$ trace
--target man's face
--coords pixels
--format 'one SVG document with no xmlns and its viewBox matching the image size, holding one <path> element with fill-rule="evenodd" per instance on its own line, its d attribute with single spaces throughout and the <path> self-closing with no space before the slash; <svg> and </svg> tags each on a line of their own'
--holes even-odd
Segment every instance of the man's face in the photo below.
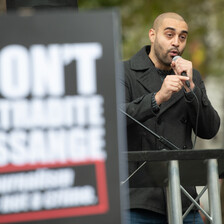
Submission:
<svg viewBox="0 0 224 224">
<path fill-rule="evenodd" d="M 155 38 L 153 43 L 152 44 L 157 63 L 163 67 L 170 67 L 170 64 L 173 58 L 174 57 L 178 55 L 182 55 L 186 45 L 188 31 L 188 27 L 185 21 L 178 20 L 171 18 L 165 18 L 162 23 L 155 32 Z"/>
</svg>

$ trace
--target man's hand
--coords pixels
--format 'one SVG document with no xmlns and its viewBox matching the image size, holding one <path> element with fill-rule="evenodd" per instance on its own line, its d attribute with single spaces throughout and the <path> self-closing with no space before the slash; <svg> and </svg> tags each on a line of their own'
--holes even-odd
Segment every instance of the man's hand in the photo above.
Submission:
<svg viewBox="0 0 224 224">
<path fill-rule="evenodd" d="M 164 102 L 169 100 L 171 97 L 173 93 L 178 92 L 181 90 L 184 85 L 186 80 L 189 80 L 189 77 L 177 75 L 167 75 L 166 78 L 165 78 L 161 88 L 156 94 L 155 97 L 155 99 L 158 105 L 159 105 Z"/>
<path fill-rule="evenodd" d="M 193 77 L 193 71 L 192 73 L 193 69 L 192 62 L 184 59 L 182 57 L 178 57 L 176 60 L 171 62 L 171 66 L 177 76 L 180 76 L 182 72 L 186 72 L 187 76 L 189 77 L 190 87 L 192 89 L 194 88 Z M 183 84 L 183 85 L 186 91 L 189 92 L 190 90 L 186 85 L 184 81 Z"/>
</svg>

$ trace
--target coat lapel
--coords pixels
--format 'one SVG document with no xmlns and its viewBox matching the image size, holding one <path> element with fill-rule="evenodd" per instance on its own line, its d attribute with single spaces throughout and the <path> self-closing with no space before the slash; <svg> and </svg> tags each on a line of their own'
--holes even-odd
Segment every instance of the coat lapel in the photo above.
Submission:
<svg viewBox="0 0 224 224">
<path fill-rule="evenodd" d="M 136 77 L 138 81 L 149 93 L 152 92 L 157 92 L 160 88 L 162 84 L 161 78 L 159 76 L 154 66 L 153 62 L 149 59 L 148 54 L 150 51 L 150 46 L 145 46 L 147 47 L 144 47 L 131 58 L 131 69 L 135 71 L 136 71 Z"/>
<path fill-rule="evenodd" d="M 131 60 L 131 69 L 135 70 L 137 73 L 136 72 L 136 77 L 139 83 L 145 88 L 148 93 L 154 92 L 158 92 L 160 89 L 162 85 L 162 81 L 154 65 L 148 56 L 148 52 L 150 52 L 150 46 L 143 47 L 136 55 L 135 54 Z M 161 115 L 163 113 L 170 107 L 178 101 L 184 96 L 184 91 L 182 90 L 177 93 L 174 93 L 170 99 L 166 102 L 164 102 L 161 106 L 160 113 L 157 115 Z"/>
<path fill-rule="evenodd" d="M 137 78 L 138 81 L 149 93 L 154 92 L 158 92 L 160 90 L 162 83 L 162 81 L 157 72 L 155 68 L 154 67 L 150 67 L 149 69 L 139 74 L 139 76 Z"/>
<path fill-rule="evenodd" d="M 160 112 L 159 115 L 161 115 L 163 113 L 169 108 L 184 97 L 184 91 L 183 89 L 181 90 L 177 93 L 174 93 L 170 99 L 166 102 L 164 102 L 161 106 Z"/>
</svg>

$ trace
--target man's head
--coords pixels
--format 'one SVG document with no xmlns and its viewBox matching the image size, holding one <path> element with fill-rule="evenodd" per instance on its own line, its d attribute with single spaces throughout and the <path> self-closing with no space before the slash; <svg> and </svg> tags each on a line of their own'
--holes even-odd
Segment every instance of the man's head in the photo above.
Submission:
<svg viewBox="0 0 224 224">
<path fill-rule="evenodd" d="M 153 28 L 149 30 L 149 38 L 151 42 L 151 50 L 149 56 L 154 63 L 157 68 L 164 69 L 170 69 L 170 64 L 174 56 L 178 55 L 182 55 L 185 48 L 187 39 L 188 31 L 188 26 L 184 19 L 179 15 L 175 13 L 170 12 L 164 13 L 158 16 L 155 20 L 153 24 Z"/>
</svg>

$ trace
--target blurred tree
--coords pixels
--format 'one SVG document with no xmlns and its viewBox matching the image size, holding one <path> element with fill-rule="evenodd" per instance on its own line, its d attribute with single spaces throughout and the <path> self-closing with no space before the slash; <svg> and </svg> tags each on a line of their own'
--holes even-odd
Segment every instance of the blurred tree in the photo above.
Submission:
<svg viewBox="0 0 224 224">
<path fill-rule="evenodd" d="M 211 75 L 222 75 L 224 72 L 224 58 L 223 43 L 222 39 L 224 35 L 224 27 L 222 23 L 222 19 L 224 15 L 224 9 L 223 11 L 224 1 L 222 0 L 190 0 L 186 1 L 174 0 L 170 0 L 168 4 L 166 1 L 152 0 L 96 0 L 92 1 L 86 0 L 79 0 L 79 10 L 94 9 L 110 7 L 116 7 L 120 8 L 122 28 L 123 59 L 128 59 L 138 50 L 144 45 L 149 44 L 148 31 L 152 25 L 152 23 L 158 14 L 165 12 L 172 11 L 177 12 L 185 18 L 189 25 L 190 33 L 188 41 L 188 45 L 183 56 L 188 59 L 193 61 L 194 67 L 200 70 L 204 76 Z"/>
<path fill-rule="evenodd" d="M 0 0 L 0 14 L 3 13 L 7 12 L 6 11 L 6 0 Z"/>
</svg>

